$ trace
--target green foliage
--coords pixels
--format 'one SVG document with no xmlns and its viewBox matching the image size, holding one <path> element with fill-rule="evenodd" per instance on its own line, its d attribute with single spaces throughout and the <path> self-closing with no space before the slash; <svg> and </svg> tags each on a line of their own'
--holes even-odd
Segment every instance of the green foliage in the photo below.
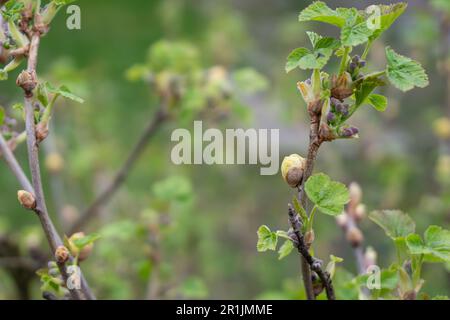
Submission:
<svg viewBox="0 0 450 320">
<path fill-rule="evenodd" d="M 382 95 L 376 94 L 370 94 L 367 99 L 367 102 L 372 106 L 378 111 L 382 112 L 386 110 L 388 103 L 388 101 L 386 97 Z"/>
<path fill-rule="evenodd" d="M 96 233 L 92 233 L 92 234 L 73 240 L 73 243 L 77 248 L 81 250 L 85 247 L 93 243 L 102 237 L 100 235 Z"/>
<path fill-rule="evenodd" d="M 257 233 L 258 237 L 258 239 L 257 248 L 258 252 L 264 252 L 268 250 L 276 250 L 276 247 L 278 238 L 276 233 L 271 231 L 267 226 L 264 225 L 259 228 Z"/>
<path fill-rule="evenodd" d="M 416 225 L 409 215 L 399 210 L 384 210 L 382 211 L 375 211 L 369 214 L 369 218 L 378 225 L 385 231 L 387 236 L 394 240 L 403 239 L 415 231 Z"/>
<path fill-rule="evenodd" d="M 386 55 L 388 63 L 387 70 L 387 75 L 390 81 L 394 86 L 403 91 L 407 91 L 417 87 L 423 88 L 428 86 L 429 82 L 428 77 L 425 72 L 425 71 L 419 63 L 411 59 L 398 54 L 393 50 L 389 46 L 386 49 Z"/>
<path fill-rule="evenodd" d="M 279 260 L 281 260 L 288 256 L 292 251 L 294 248 L 293 244 L 291 240 L 286 240 L 282 246 L 280 248 L 278 252 L 279 254 Z"/>
<path fill-rule="evenodd" d="M 349 199 L 349 192 L 345 185 L 341 183 L 333 181 L 327 175 L 320 173 L 310 177 L 305 185 L 305 190 L 308 197 L 317 207 L 322 212 L 326 214 L 336 216 L 342 213 L 344 209 L 344 205 L 348 203 Z"/>
<path fill-rule="evenodd" d="M 84 103 L 85 100 L 71 92 L 69 88 L 67 86 L 63 85 L 57 88 L 52 86 L 49 82 L 45 82 L 44 85 L 47 92 L 52 94 L 56 96 L 56 97 L 61 96 L 79 103 Z M 48 101 L 48 98 L 45 100 L 43 101 Z M 46 105 L 48 104 L 43 104 Z"/>
<path fill-rule="evenodd" d="M 450 262 L 450 231 L 438 226 L 431 226 L 425 231 L 423 240 L 419 235 L 415 234 L 411 234 L 407 236 L 406 242 L 409 250 L 411 254 L 416 255 L 423 255 L 425 261 L 430 262 Z"/>
<path fill-rule="evenodd" d="M 269 87 L 269 83 L 267 79 L 255 70 L 251 68 L 245 68 L 235 71 L 232 75 L 234 82 L 238 88 L 244 92 L 249 94 L 264 91 Z"/>
</svg>

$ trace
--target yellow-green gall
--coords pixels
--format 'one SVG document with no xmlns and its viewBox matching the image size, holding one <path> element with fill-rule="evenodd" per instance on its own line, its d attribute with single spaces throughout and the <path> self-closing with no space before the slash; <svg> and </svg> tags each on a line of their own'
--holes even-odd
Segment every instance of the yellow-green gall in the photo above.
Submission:
<svg viewBox="0 0 450 320">
<path fill-rule="evenodd" d="M 301 183 L 303 176 L 306 163 L 306 160 L 297 154 L 292 154 L 289 156 L 285 157 L 282 163 L 281 168 L 281 172 L 284 180 L 293 188 L 297 187 Z"/>
</svg>

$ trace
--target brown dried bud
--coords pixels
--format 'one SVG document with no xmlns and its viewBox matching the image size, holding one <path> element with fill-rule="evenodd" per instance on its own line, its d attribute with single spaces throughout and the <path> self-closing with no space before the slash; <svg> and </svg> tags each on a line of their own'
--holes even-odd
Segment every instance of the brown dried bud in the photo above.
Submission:
<svg viewBox="0 0 450 320">
<path fill-rule="evenodd" d="M 21 205 L 25 208 L 29 210 L 34 210 L 36 207 L 36 202 L 35 198 L 32 194 L 28 192 L 23 190 L 19 190 L 18 193 L 18 199 Z"/>
<path fill-rule="evenodd" d="M 348 242 L 353 246 L 351 247 L 358 247 L 361 245 L 364 238 L 362 233 L 358 227 L 354 226 L 348 229 L 346 233 L 346 238 Z"/>
<path fill-rule="evenodd" d="M 315 239 L 315 235 L 314 230 L 310 230 L 305 233 L 305 242 L 308 247 L 313 243 Z"/>
<path fill-rule="evenodd" d="M 69 250 L 64 246 L 60 246 L 56 249 L 55 254 L 55 260 L 59 263 L 65 263 L 69 258 Z"/>
<path fill-rule="evenodd" d="M 26 93 L 30 93 L 34 90 L 37 85 L 36 73 L 35 71 L 29 72 L 31 71 L 23 70 L 19 75 L 16 81 L 16 84 L 23 89 Z"/>
<path fill-rule="evenodd" d="M 35 130 L 36 130 L 36 138 L 38 143 L 39 143 L 45 140 L 47 137 L 49 133 L 49 130 L 48 123 L 45 123 L 41 122 L 39 123 L 38 123 Z"/>
</svg>

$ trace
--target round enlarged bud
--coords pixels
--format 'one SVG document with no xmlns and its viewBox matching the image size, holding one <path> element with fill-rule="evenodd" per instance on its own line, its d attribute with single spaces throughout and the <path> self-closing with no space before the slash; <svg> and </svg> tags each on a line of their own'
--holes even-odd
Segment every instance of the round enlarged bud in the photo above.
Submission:
<svg viewBox="0 0 450 320">
<path fill-rule="evenodd" d="M 64 166 L 64 160 L 60 154 L 56 152 L 51 152 L 53 153 L 48 154 L 45 160 L 46 167 L 50 173 L 57 174 L 63 170 Z"/>
<path fill-rule="evenodd" d="M 358 247 L 361 245 L 364 238 L 362 233 L 359 228 L 355 227 L 357 226 L 352 226 L 347 230 L 346 237 L 347 241 L 354 247 Z"/>
<path fill-rule="evenodd" d="M 43 141 L 47 138 L 49 131 L 48 123 L 45 123 L 41 122 L 36 125 L 36 138 L 38 143 L 42 142 Z"/>
<path fill-rule="evenodd" d="M 450 119 L 446 117 L 442 117 L 434 121 L 433 126 L 434 132 L 436 136 L 443 140 L 450 139 Z"/>
<path fill-rule="evenodd" d="M 305 233 L 305 242 L 307 246 L 312 246 L 310 245 L 314 242 L 315 238 L 315 235 L 314 230 L 310 230 Z"/>
<path fill-rule="evenodd" d="M 69 249 L 73 256 L 78 256 L 79 261 L 82 261 L 87 259 L 90 255 L 93 249 L 93 243 L 91 243 L 87 245 L 80 251 L 78 247 L 74 245 L 74 241 L 85 237 L 85 234 L 82 232 L 77 232 L 79 233 L 74 233 L 68 240 L 69 245 Z"/>
<path fill-rule="evenodd" d="M 55 260 L 59 263 L 61 264 L 66 262 L 69 258 L 69 250 L 64 246 L 60 246 L 56 249 L 55 254 Z"/>
<path fill-rule="evenodd" d="M 19 75 L 16 81 L 16 84 L 23 89 L 26 93 L 30 93 L 34 90 L 37 85 L 36 74 L 34 71 L 31 72 L 27 70 L 23 70 Z"/>
<path fill-rule="evenodd" d="M 304 167 L 305 169 L 306 160 L 297 154 L 293 154 L 284 158 L 281 167 L 281 171 L 283 178 L 290 186 L 294 188 L 298 186 L 301 181 L 303 177 Z"/>
<path fill-rule="evenodd" d="M 19 190 L 18 193 L 18 199 L 21 205 L 25 208 L 29 210 L 34 210 L 36 207 L 36 202 L 35 198 L 32 194 L 28 192 L 23 190 Z"/>
</svg>

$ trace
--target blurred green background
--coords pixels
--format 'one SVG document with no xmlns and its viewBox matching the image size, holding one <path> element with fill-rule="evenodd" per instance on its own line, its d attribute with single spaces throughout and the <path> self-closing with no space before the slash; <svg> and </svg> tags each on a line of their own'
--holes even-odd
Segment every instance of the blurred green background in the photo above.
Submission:
<svg viewBox="0 0 450 320">
<path fill-rule="evenodd" d="M 251 113 L 249 118 L 229 117 L 218 125 L 224 128 L 280 128 L 281 158 L 292 153 L 306 154 L 308 125 L 304 104 L 296 88 L 296 82 L 310 76 L 298 70 L 286 75 L 284 68 L 285 60 L 291 49 L 307 44 L 306 29 L 336 35 L 336 29 L 319 24 L 300 24 L 297 20 L 298 12 L 310 1 L 228 0 L 131 0 L 80 0 L 82 19 L 81 30 L 68 30 L 65 26 L 66 13 L 61 12 L 41 46 L 38 73 L 56 84 L 64 83 L 87 101 L 83 104 L 59 103 L 52 124 L 51 138 L 44 149 L 58 152 L 64 158 L 64 169 L 59 175 L 49 174 L 43 165 L 46 196 L 55 221 L 68 220 L 86 207 L 112 177 L 122 163 L 157 107 L 157 98 L 147 84 L 127 81 L 125 73 L 130 66 L 145 61 L 150 44 L 162 39 L 189 41 L 198 48 L 204 66 L 221 65 L 230 70 L 251 67 L 265 76 L 269 83 L 267 89 L 256 94 L 243 94 L 238 97 Z M 116 197 L 83 232 L 99 232 L 103 237 L 96 243 L 93 255 L 81 265 L 91 285 L 100 299 L 183 298 L 302 298 L 297 254 L 278 262 L 276 254 L 257 254 L 256 249 L 256 231 L 262 223 L 283 229 L 287 227 L 286 207 L 293 194 L 279 176 L 260 176 L 258 166 L 173 166 L 170 160 L 172 130 L 181 124 L 170 123 L 162 128 L 149 145 Z M 360 128 L 360 139 L 326 144 L 321 149 L 316 170 L 326 172 L 334 179 L 346 183 L 357 181 L 362 187 L 367 210 L 384 209 L 402 209 L 414 218 L 421 234 L 430 223 L 450 227 L 450 161 L 446 160 L 450 143 L 436 136 L 432 126 L 436 119 L 450 115 L 450 67 L 446 63 L 450 49 L 449 12 L 444 10 L 447 1 L 409 1 L 409 9 L 374 47 L 370 59 L 380 67 L 384 62 L 383 43 L 389 43 L 396 51 L 422 61 L 430 77 L 431 86 L 405 94 L 388 87 L 382 93 L 388 96 L 390 102 L 387 112 L 381 113 L 368 107 L 352 121 Z M 17 184 L 5 164 L 0 164 L 0 232 L 20 243 L 20 252 L 25 254 L 36 247 L 47 253 L 36 217 L 24 211 L 16 201 Z M 330 253 L 344 258 L 342 274 L 357 273 L 352 251 L 332 218 L 320 214 L 316 223 L 316 254 L 327 261 Z M 392 243 L 377 226 L 367 219 L 361 224 L 366 243 L 378 252 L 380 266 L 387 268 L 396 255 Z M 425 291 L 431 295 L 450 295 L 450 272 L 441 265 L 425 265 Z M 10 273 L 0 260 L 0 299 L 21 298 Z M 6 109 L 22 98 L 13 81 L 0 82 L 0 102 Z M 373 1 L 326 1 L 331 6 L 366 6 Z M 39 298 L 39 278 L 34 276 L 28 298 Z M 171 207 L 158 206 L 160 194 L 170 193 Z M 25 167 L 27 150 L 21 145 L 16 153 Z M 193 123 L 182 123 L 189 129 Z M 63 219 L 56 212 L 64 213 Z"/>
</svg>

